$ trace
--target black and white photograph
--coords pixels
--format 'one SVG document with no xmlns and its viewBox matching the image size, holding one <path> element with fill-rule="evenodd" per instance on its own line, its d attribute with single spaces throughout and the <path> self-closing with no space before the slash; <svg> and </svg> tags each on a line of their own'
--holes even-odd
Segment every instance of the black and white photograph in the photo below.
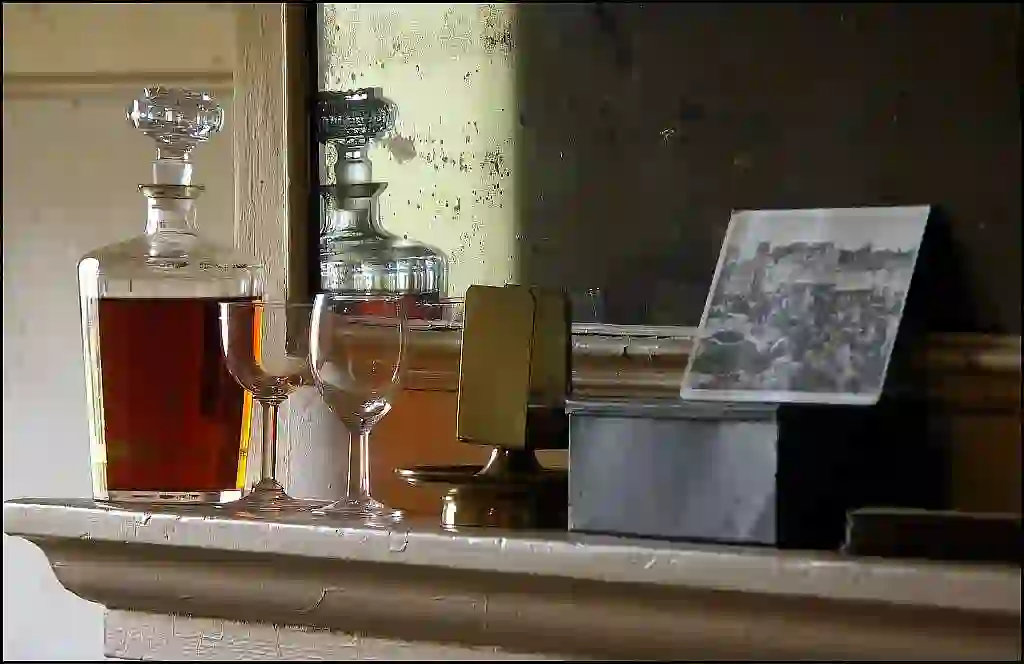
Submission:
<svg viewBox="0 0 1024 664">
<path fill-rule="evenodd" d="M 745 210 L 732 215 L 699 328 L 697 344 L 690 357 L 680 393 L 683 399 L 782 402 L 874 404 L 879 399 L 931 206 L 905 206 L 792 210 Z"/>
</svg>

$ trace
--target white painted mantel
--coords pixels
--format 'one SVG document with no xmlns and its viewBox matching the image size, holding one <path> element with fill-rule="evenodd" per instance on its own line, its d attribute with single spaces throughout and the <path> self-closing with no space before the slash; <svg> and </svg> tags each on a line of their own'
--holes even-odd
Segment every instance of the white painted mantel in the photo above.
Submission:
<svg viewBox="0 0 1024 664">
<path fill-rule="evenodd" d="M 713 658 L 814 659 L 1019 659 L 1021 655 L 1021 580 L 1019 568 L 849 558 L 831 554 L 680 544 L 556 533 L 541 534 L 486 530 L 448 532 L 426 523 L 386 530 L 346 527 L 310 516 L 293 515 L 264 520 L 229 518 L 214 508 L 120 509 L 90 502 L 23 499 L 4 502 L 4 531 L 33 541 L 45 552 L 59 581 L 72 593 L 107 606 L 106 651 L 112 657 L 166 659 L 349 659 L 390 658 L 499 659 L 520 657 L 642 659 Z"/>
</svg>

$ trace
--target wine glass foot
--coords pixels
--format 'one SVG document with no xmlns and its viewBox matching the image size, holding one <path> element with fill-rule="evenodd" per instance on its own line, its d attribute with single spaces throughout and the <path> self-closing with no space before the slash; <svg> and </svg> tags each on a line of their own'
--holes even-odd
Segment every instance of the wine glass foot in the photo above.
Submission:
<svg viewBox="0 0 1024 664">
<path fill-rule="evenodd" d="M 251 492 L 240 499 L 224 505 L 223 510 L 235 514 L 258 515 L 276 514 L 284 512 L 309 512 L 317 503 L 310 501 L 293 498 L 287 494 L 282 486 L 277 481 L 264 479 L 254 486 Z"/>
<path fill-rule="evenodd" d="M 402 521 L 404 516 L 401 511 L 390 508 L 371 498 L 347 498 L 313 509 L 313 515 L 324 516 L 351 524 L 377 527 L 390 527 Z"/>
</svg>

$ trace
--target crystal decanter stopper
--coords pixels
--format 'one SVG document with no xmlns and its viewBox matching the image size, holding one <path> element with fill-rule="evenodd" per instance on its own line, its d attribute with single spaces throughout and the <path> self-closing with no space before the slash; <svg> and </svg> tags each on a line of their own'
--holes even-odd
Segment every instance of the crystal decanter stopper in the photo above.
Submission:
<svg viewBox="0 0 1024 664">
<path fill-rule="evenodd" d="M 150 183 L 140 185 L 140 189 L 149 200 L 150 263 L 172 266 L 173 262 L 181 263 L 191 251 L 192 239 L 195 235 L 191 220 L 194 215 L 195 201 L 204 190 L 202 186 L 192 184 L 193 168 L 190 156 L 196 146 L 209 140 L 224 127 L 224 110 L 209 93 L 156 86 L 143 89 L 143 94 L 130 102 L 127 111 L 127 118 L 130 124 L 156 143 L 156 154 L 152 164 L 152 178 Z M 206 266 L 215 267 L 207 261 Z"/>
<path fill-rule="evenodd" d="M 133 100 L 127 109 L 127 118 L 130 124 L 157 143 L 157 151 L 153 174 L 153 184 L 190 185 L 192 172 L 189 156 L 194 147 L 208 140 L 224 127 L 224 110 L 209 93 L 160 87 L 151 87 L 144 90 L 142 96 Z"/>
<path fill-rule="evenodd" d="M 395 293 L 409 296 L 409 301 L 436 301 L 447 294 L 448 259 L 438 248 L 392 235 L 380 226 L 376 197 L 386 188 L 386 183 L 373 181 L 368 151 L 372 144 L 394 129 L 398 106 L 385 98 L 377 87 L 349 91 L 320 93 L 317 105 L 317 130 L 319 142 L 336 148 L 338 158 L 334 166 L 335 184 L 321 186 L 322 205 L 320 254 L 321 260 L 321 289 L 332 292 Z"/>
</svg>

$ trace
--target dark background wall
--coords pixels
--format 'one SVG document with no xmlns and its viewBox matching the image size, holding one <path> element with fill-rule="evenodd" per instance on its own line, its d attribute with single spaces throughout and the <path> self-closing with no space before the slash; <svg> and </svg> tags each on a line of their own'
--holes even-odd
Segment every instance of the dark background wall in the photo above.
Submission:
<svg viewBox="0 0 1024 664">
<path fill-rule="evenodd" d="M 602 288 L 606 303 L 606 320 L 617 323 L 697 324 L 732 208 L 819 207 L 929 203 L 938 207 L 931 233 L 942 246 L 922 269 L 932 285 L 932 326 L 950 330 L 1021 333 L 1021 136 L 1018 61 L 1020 13 L 1018 4 L 650 3 L 521 4 L 514 36 L 520 104 L 519 167 L 524 281 L 579 289 Z"/>
</svg>

